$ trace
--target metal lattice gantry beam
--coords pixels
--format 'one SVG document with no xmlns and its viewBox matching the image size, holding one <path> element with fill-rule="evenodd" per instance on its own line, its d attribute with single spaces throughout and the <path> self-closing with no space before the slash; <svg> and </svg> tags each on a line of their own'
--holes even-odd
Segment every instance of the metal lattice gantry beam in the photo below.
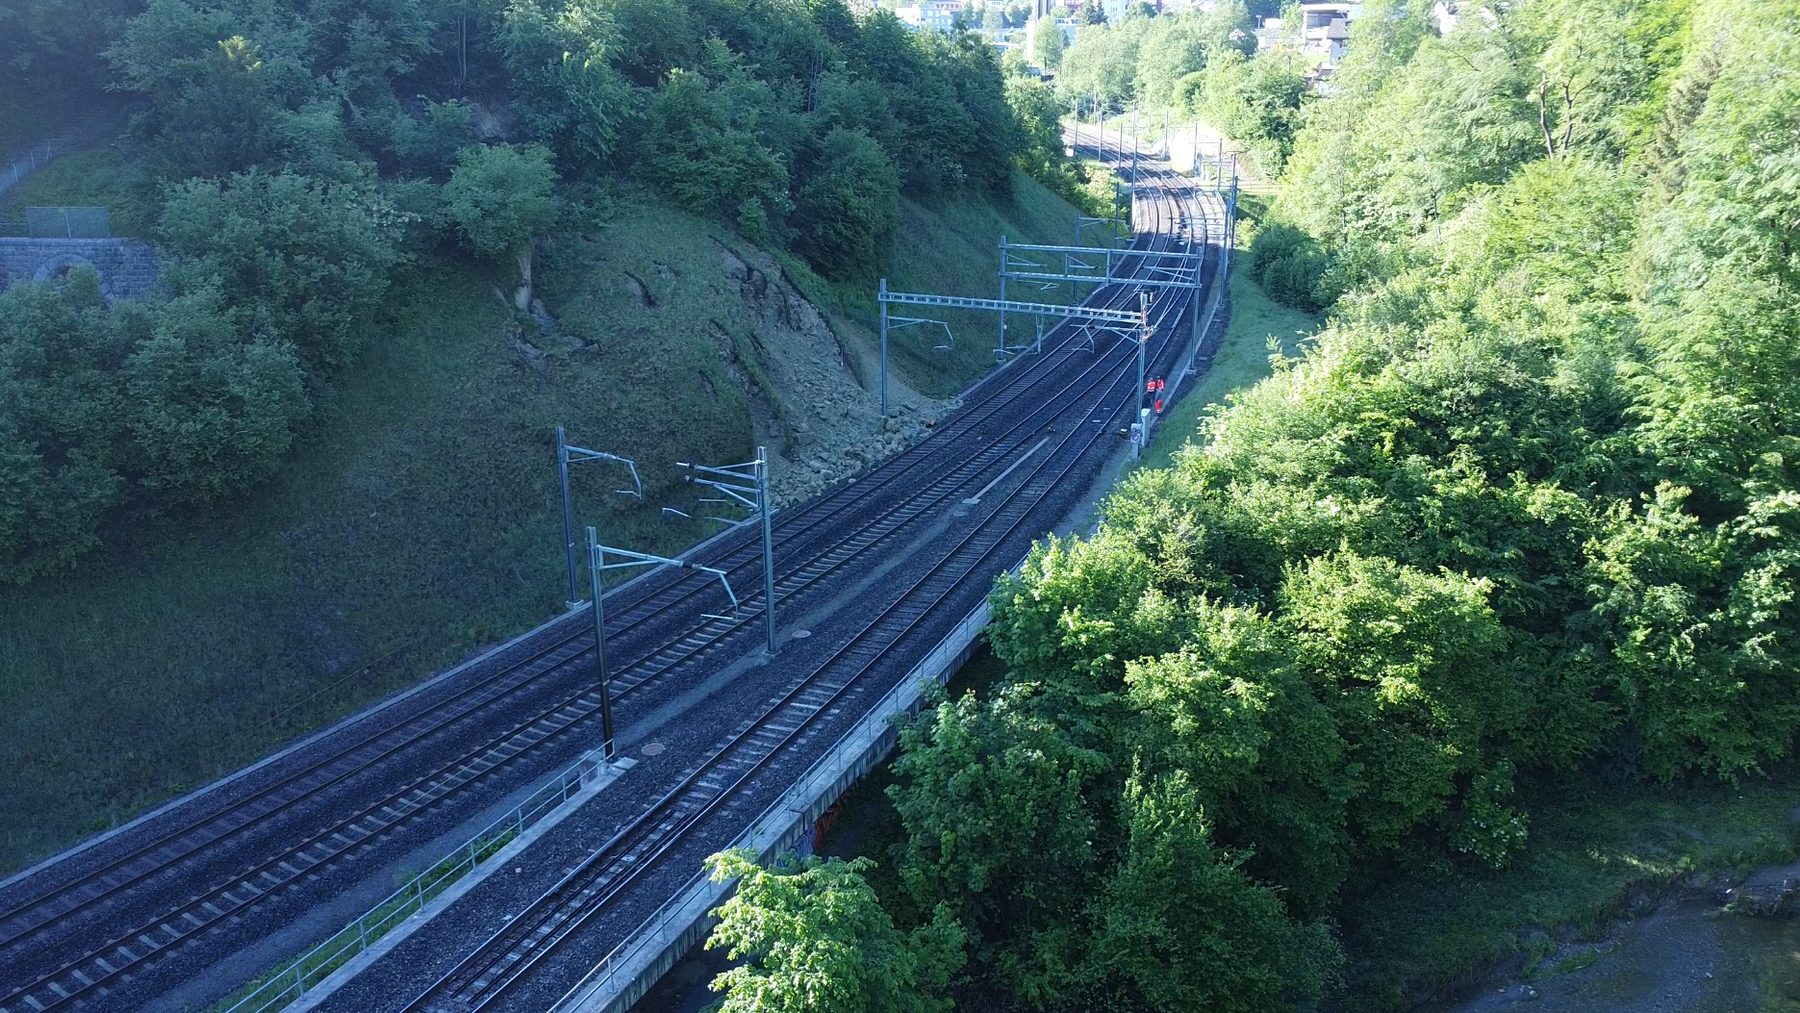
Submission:
<svg viewBox="0 0 1800 1013">
<path fill-rule="evenodd" d="M 1040 303 L 970 297 L 896 292 L 888 290 L 884 278 L 879 296 L 880 303 L 931 306 L 946 308 L 1032 313 L 1063 318 L 1075 317 L 1120 322 L 1141 322 L 1141 313 L 1137 310 L 1123 310 L 1089 306 Z M 1120 279 L 1121 283 L 1136 283 L 1129 279 Z M 1104 281 L 1109 279 L 1083 279 Z"/>
<path fill-rule="evenodd" d="M 1198 260 L 1206 255 L 1202 253 L 1194 253 L 1136 250 L 1127 248 L 1121 249 L 1102 247 L 1092 247 L 1007 243 L 1005 249 L 1016 250 L 1073 254 L 1080 255 L 1104 255 L 1110 253 L 1116 256 L 1140 256 L 1157 260 Z"/>
<path fill-rule="evenodd" d="M 891 291 L 887 287 L 887 280 L 882 278 L 878 295 L 881 316 L 880 337 L 880 407 L 884 426 L 888 417 L 887 379 L 889 319 L 888 308 L 891 304 L 926 306 L 950 309 L 1024 313 L 1067 319 L 1074 318 L 1133 324 L 1141 328 L 1147 327 L 1147 316 L 1144 310 L 1124 310 L 1082 305 L 1069 305 Z"/>
<path fill-rule="evenodd" d="M 1095 275 L 1031 272 L 1013 270 L 1006 273 L 1007 278 L 1017 281 L 1055 283 L 1072 282 L 1089 282 L 1098 285 L 1116 284 L 1147 288 L 1193 288 L 1197 283 L 1190 268 L 1185 278 L 1178 273 L 1173 280 L 1162 280 Z"/>
<path fill-rule="evenodd" d="M 1140 289 L 1191 289 L 1194 294 L 1190 314 L 1196 348 L 1200 337 L 1200 308 L 1206 252 L 1156 253 L 1150 256 L 1176 261 L 1176 267 L 1153 266 L 1147 270 L 1144 277 L 1118 277 L 1113 274 L 1113 251 L 1106 248 L 1069 247 L 1041 244 L 1008 244 L 1003 237 L 1001 246 L 1002 284 L 1008 279 L 1046 287 L 1063 282 L 1071 283 L 1071 298 L 1075 295 L 1075 283 L 1086 280 L 1097 287 L 1108 284 L 1128 285 Z M 1020 251 L 1063 255 L 1066 269 L 1060 274 L 1042 269 L 1035 271 L 1020 270 L 1021 266 L 1039 266 L 1016 255 Z M 1077 257 L 1097 257 L 1105 257 L 1105 275 L 1082 275 L 1069 270 L 1068 265 Z"/>
</svg>

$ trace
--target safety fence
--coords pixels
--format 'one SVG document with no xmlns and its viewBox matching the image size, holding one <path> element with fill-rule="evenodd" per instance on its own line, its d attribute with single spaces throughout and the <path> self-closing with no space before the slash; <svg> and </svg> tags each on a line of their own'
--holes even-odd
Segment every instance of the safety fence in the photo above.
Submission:
<svg viewBox="0 0 1800 1013">
<path fill-rule="evenodd" d="M 52 144 L 45 144 L 34 148 L 0 171 L 0 193 L 4 193 L 24 177 L 55 158 L 60 153 Z"/>
<path fill-rule="evenodd" d="M 311 990 L 475 870 L 524 832 L 572 800 L 606 767 L 604 762 L 589 756 L 569 768 L 502 817 L 487 826 L 427 870 L 415 876 L 332 937 L 268 975 L 237 1001 L 215 1007 L 225 1013 L 269 1013 L 295 1003 Z"/>
</svg>

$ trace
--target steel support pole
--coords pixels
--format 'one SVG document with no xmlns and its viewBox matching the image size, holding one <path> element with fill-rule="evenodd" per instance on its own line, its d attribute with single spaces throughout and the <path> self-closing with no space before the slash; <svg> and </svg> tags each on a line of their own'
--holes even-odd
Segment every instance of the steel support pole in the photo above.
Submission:
<svg viewBox="0 0 1800 1013">
<path fill-rule="evenodd" d="M 1007 239 L 1003 234 L 999 239 L 1000 258 L 999 281 L 999 299 L 1003 304 L 1006 299 L 1006 289 Z M 999 334 L 996 361 L 1003 361 L 1007 345 L 1006 338 L 1006 315 L 1003 306 L 998 313 L 999 320 L 998 327 Z"/>
<path fill-rule="evenodd" d="M 1194 294 L 1192 298 L 1192 325 L 1193 345 L 1186 367 L 1188 372 L 1194 371 L 1202 336 L 1201 331 L 1201 304 L 1203 300 L 1202 273 L 1204 261 L 1194 269 Z"/>
<path fill-rule="evenodd" d="M 572 507 L 569 474 L 569 457 L 564 426 L 558 425 L 556 429 L 557 453 L 562 512 L 562 520 L 566 554 L 568 585 L 567 606 L 572 609 L 579 601 L 577 569 L 576 545 L 572 523 Z"/>
<path fill-rule="evenodd" d="M 606 761 L 611 762 L 615 756 L 614 728 L 609 685 L 609 676 L 605 646 L 604 611 L 601 577 L 603 562 L 601 548 L 594 528 L 590 526 L 586 531 L 588 547 L 592 597 L 592 615 L 596 640 L 596 675 L 601 707 L 603 743 L 603 754 Z"/>
<path fill-rule="evenodd" d="M 884 297 L 880 302 L 880 402 L 883 432 L 887 429 L 888 410 L 887 383 L 888 351 L 888 305 Z M 883 277 L 880 281 L 880 295 L 885 297 L 887 290 L 887 281 Z"/>
<path fill-rule="evenodd" d="M 758 446 L 755 472 L 761 521 L 763 549 L 766 633 L 766 650 L 771 655 L 777 652 L 777 640 L 775 610 L 775 591 L 773 563 L 771 506 L 769 491 L 769 471 L 766 447 Z"/>
<path fill-rule="evenodd" d="M 1148 294 L 1140 292 L 1140 307 L 1144 314 L 1144 323 L 1140 330 L 1136 363 L 1137 367 L 1136 402 L 1135 420 L 1142 423 L 1145 397 L 1145 389 L 1146 349 L 1149 332 L 1147 313 Z M 1144 432 L 1140 424 L 1140 441 L 1133 446 L 1133 459 L 1140 455 L 1142 445 L 1148 440 L 1148 433 Z"/>
<path fill-rule="evenodd" d="M 1228 204 L 1227 229 L 1227 235 L 1228 245 L 1234 248 L 1236 224 L 1235 219 L 1235 210 L 1238 199 L 1238 176 L 1234 159 L 1232 173 L 1230 197 Z"/>
</svg>

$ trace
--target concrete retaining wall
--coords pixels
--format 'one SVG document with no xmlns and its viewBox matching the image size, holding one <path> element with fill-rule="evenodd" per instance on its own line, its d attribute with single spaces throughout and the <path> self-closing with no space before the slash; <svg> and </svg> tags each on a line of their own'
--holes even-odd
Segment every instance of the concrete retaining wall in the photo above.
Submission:
<svg viewBox="0 0 1800 1013">
<path fill-rule="evenodd" d="M 158 266 L 154 247 L 142 241 L 131 239 L 50 239 L 0 238 L 0 291 L 19 281 L 45 280 L 77 266 L 90 266 L 100 275 L 102 293 L 109 299 L 141 299 L 151 291 L 158 277 Z"/>
</svg>

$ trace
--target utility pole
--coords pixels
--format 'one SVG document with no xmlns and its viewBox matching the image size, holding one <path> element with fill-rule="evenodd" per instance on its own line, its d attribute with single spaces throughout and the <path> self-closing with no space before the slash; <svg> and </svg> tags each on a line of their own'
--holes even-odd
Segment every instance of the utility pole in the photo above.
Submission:
<svg viewBox="0 0 1800 1013">
<path fill-rule="evenodd" d="M 775 604 L 774 567 L 772 547 L 772 510 L 769 489 L 769 468 L 766 447 L 758 446 L 755 475 L 760 506 L 763 548 L 765 603 L 766 646 L 768 653 L 773 654 L 777 651 L 777 635 L 775 619 Z"/>
<path fill-rule="evenodd" d="M 603 545 L 598 541 L 595 529 L 591 526 L 586 529 L 592 597 L 591 607 L 596 643 L 596 675 L 601 707 L 604 758 L 610 763 L 615 758 L 614 727 L 610 696 L 610 676 L 605 647 L 605 617 L 603 601 L 602 574 L 605 570 L 660 565 L 699 570 L 717 576 L 731 604 L 734 618 L 740 604 L 723 570 L 682 561 Z M 625 558 L 624 562 L 607 563 L 606 556 L 608 552 Z"/>
<path fill-rule="evenodd" d="M 1006 300 L 1007 248 L 1006 236 L 1002 235 L 999 241 L 1000 257 L 999 280 L 999 301 L 1004 304 Z M 1004 305 L 998 313 L 998 348 L 997 361 L 1002 360 L 1007 346 L 1006 335 L 1006 316 Z"/>
<path fill-rule="evenodd" d="M 689 482 L 711 488 L 724 494 L 728 499 L 710 501 L 720 503 L 734 502 L 758 512 L 762 532 L 764 572 L 766 651 L 771 655 L 777 652 L 773 566 L 771 507 L 768 485 L 768 459 L 765 447 L 758 446 L 756 459 L 742 464 L 714 467 L 678 462 L 677 466 L 697 473 L 686 477 Z"/>
<path fill-rule="evenodd" d="M 1186 367 L 1188 373 L 1193 371 L 1201 340 L 1201 304 L 1203 300 L 1202 271 L 1204 259 L 1194 265 L 1192 308 L 1192 327 L 1193 343 Z"/>
<path fill-rule="evenodd" d="M 886 431 L 888 416 L 887 379 L 888 349 L 888 311 L 886 298 L 880 298 L 880 402 L 882 423 L 882 430 Z M 880 281 L 880 296 L 885 296 L 887 292 L 887 281 L 883 277 Z"/>
<path fill-rule="evenodd" d="M 1138 105 L 1134 102 L 1132 106 L 1132 157 L 1131 162 L 1132 180 L 1134 184 L 1137 178 L 1138 160 Z"/>
<path fill-rule="evenodd" d="M 1133 444 L 1132 456 L 1134 460 L 1140 456 L 1143 443 L 1147 442 L 1148 434 L 1143 427 L 1146 420 L 1144 416 L 1146 349 L 1150 331 L 1148 320 L 1148 294 L 1140 291 L 1140 312 L 1142 317 L 1137 352 L 1136 410 L 1134 417 L 1139 425 L 1140 440 Z"/>
<path fill-rule="evenodd" d="M 615 756 L 614 728 L 609 685 L 609 673 L 605 647 L 604 613 L 601 572 L 605 567 L 603 551 L 592 526 L 586 529 L 591 584 L 592 616 L 596 641 L 596 677 L 601 705 L 604 760 L 611 762 Z"/>
<path fill-rule="evenodd" d="M 579 600 L 576 582 L 576 551 L 572 523 L 572 508 L 568 466 L 569 462 L 568 447 L 563 426 L 556 426 L 557 455 L 562 509 L 562 518 L 568 576 L 568 597 L 565 603 L 572 610 Z"/>
</svg>

